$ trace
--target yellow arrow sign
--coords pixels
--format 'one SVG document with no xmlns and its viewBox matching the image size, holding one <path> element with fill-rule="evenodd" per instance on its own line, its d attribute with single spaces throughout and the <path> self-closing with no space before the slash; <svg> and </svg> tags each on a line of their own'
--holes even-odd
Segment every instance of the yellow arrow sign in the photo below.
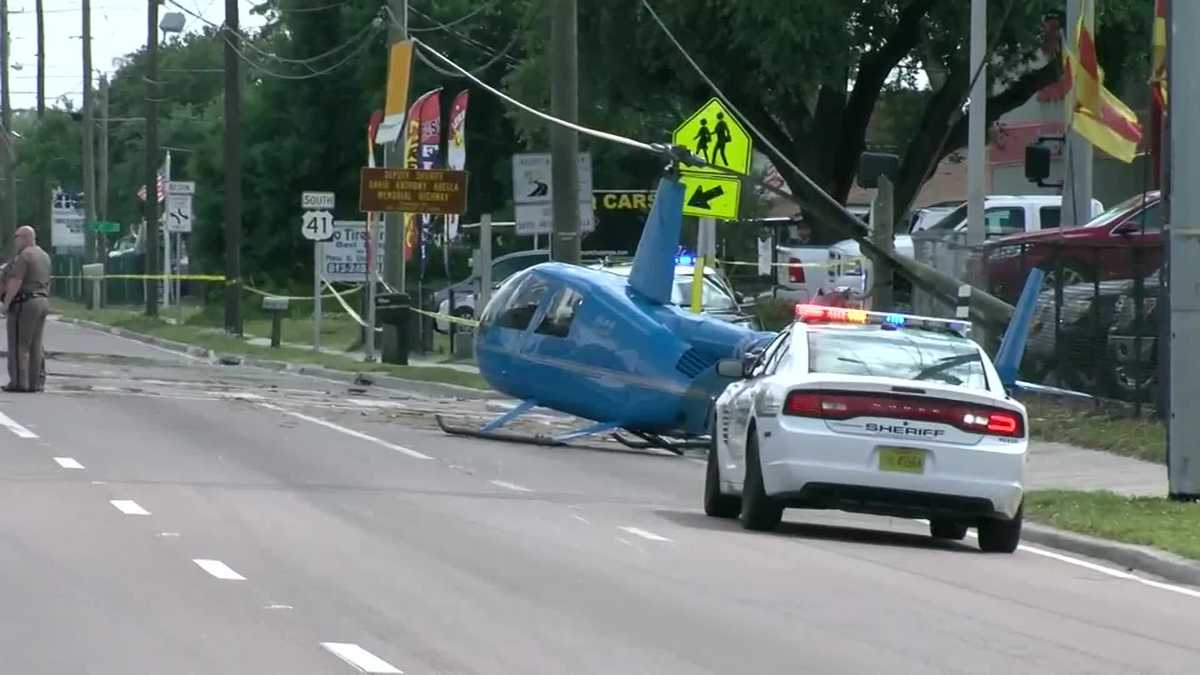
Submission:
<svg viewBox="0 0 1200 675">
<path fill-rule="evenodd" d="M 753 147 L 751 137 L 717 98 L 713 98 L 679 126 L 674 132 L 673 144 L 684 146 L 713 165 L 730 169 L 742 174 L 749 174 Z M 695 173 L 721 173 L 716 169 L 710 168 L 688 167 L 687 171 Z"/>
<path fill-rule="evenodd" d="M 732 177 L 719 177 L 709 174 L 694 174 L 689 173 L 680 175 L 680 181 L 685 187 L 683 214 L 700 217 L 708 217 L 726 220 L 737 220 L 740 197 L 741 181 Z"/>
</svg>

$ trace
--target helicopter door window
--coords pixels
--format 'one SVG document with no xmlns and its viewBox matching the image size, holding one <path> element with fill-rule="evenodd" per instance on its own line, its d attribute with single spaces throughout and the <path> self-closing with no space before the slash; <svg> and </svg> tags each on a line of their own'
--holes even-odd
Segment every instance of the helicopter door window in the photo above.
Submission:
<svg viewBox="0 0 1200 675">
<path fill-rule="evenodd" d="M 528 327 L 540 304 L 546 292 L 545 282 L 535 276 L 530 276 L 525 279 L 515 291 L 511 299 L 500 313 L 495 324 L 500 327 L 523 331 Z"/>
<path fill-rule="evenodd" d="M 578 307 L 582 299 L 582 295 L 570 288 L 564 290 L 555 297 L 535 332 L 540 334 L 563 338 L 567 337 Z"/>
</svg>

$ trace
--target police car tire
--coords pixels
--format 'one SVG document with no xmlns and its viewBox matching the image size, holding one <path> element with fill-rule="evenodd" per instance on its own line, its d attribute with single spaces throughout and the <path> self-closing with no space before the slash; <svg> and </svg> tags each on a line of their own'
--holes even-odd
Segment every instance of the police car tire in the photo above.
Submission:
<svg viewBox="0 0 1200 675">
<path fill-rule="evenodd" d="M 942 519 L 930 520 L 930 532 L 932 537 L 938 539 L 954 540 L 956 541 L 964 539 L 968 529 L 966 524 Z"/>
<path fill-rule="evenodd" d="M 1014 518 L 1010 520 L 994 519 L 985 519 L 978 524 L 978 538 L 980 549 L 985 552 L 994 553 L 1013 553 L 1017 548 L 1019 544 L 1023 518 L 1023 505 L 1018 510 Z"/>
<path fill-rule="evenodd" d="M 708 453 L 704 498 L 704 510 L 707 516 L 718 518 L 735 518 L 739 516 L 741 508 L 740 500 L 735 496 L 722 494 L 720 490 L 719 459 L 716 447 L 716 437 L 714 432 Z"/>
<path fill-rule="evenodd" d="M 765 494 L 758 452 L 757 433 L 752 427 L 747 439 L 746 462 L 746 472 L 741 503 L 740 519 L 745 529 L 760 531 L 771 531 L 777 528 L 782 518 L 783 507 Z"/>
</svg>

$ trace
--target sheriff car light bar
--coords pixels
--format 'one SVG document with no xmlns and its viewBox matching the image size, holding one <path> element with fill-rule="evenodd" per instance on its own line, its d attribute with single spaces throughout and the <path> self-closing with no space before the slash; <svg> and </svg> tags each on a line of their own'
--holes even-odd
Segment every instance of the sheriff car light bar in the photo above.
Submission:
<svg viewBox="0 0 1200 675">
<path fill-rule="evenodd" d="M 878 325 L 896 328 L 916 328 L 930 330 L 948 331 L 966 336 L 971 327 L 967 322 L 895 313 L 875 312 L 856 309 L 800 304 L 795 307 L 795 319 L 807 324 L 826 323 L 837 323 L 867 325 Z"/>
</svg>

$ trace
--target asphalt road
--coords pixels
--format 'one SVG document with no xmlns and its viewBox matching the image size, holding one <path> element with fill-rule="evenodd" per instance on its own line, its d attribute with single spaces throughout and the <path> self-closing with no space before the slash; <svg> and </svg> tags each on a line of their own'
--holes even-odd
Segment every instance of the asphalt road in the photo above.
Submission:
<svg viewBox="0 0 1200 675">
<path fill-rule="evenodd" d="M 0 394 L 0 593 L 7 609 L 0 618 L 1 671 L 17 673 L 728 673 L 1190 673 L 1200 664 L 1200 592 L 1136 578 L 1092 562 L 1029 546 L 1011 556 L 981 554 L 972 544 L 934 545 L 917 522 L 790 511 L 780 533 L 762 536 L 704 516 L 699 506 L 704 466 L 699 460 L 623 450 L 613 446 L 546 448 L 445 437 L 431 427 L 431 410 L 483 414 L 484 401 L 438 400 L 253 369 L 210 365 L 107 335 L 51 322 L 48 391 L 41 395 Z"/>
</svg>

